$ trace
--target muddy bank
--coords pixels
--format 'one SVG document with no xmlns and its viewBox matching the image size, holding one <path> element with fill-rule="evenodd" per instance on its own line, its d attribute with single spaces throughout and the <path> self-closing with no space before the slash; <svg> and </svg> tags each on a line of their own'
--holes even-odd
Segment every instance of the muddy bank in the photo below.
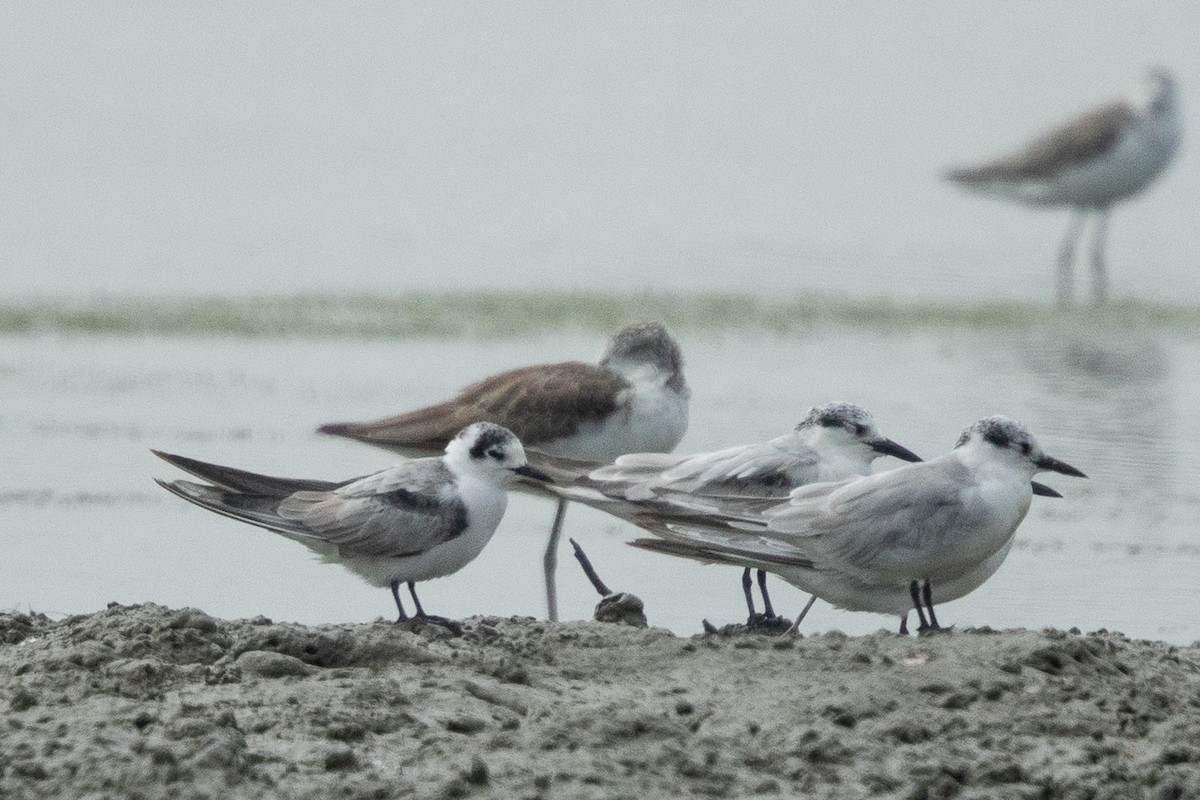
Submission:
<svg viewBox="0 0 1200 800">
<path fill-rule="evenodd" d="M 116 606 L 54 623 L 37 615 L 0 614 L 0 796 L 7 798 L 379 798 L 402 797 L 592 798 L 693 797 L 1086 798 L 1200 798 L 1200 648 L 1129 640 L 1118 634 L 978 630 L 917 639 L 883 633 L 854 639 L 832 634 L 790 640 L 751 634 L 682 639 L 664 631 L 588 622 L 553 624 L 525 619 L 471 618 L 458 638 L 437 627 L 405 628 L 386 623 L 306 627 L 260 619 L 225 621 L 192 609 Z"/>
</svg>

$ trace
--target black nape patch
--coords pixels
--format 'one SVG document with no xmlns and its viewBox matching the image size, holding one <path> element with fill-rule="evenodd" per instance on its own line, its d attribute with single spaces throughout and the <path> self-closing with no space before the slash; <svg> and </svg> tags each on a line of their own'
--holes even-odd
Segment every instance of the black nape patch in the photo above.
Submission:
<svg viewBox="0 0 1200 800">
<path fill-rule="evenodd" d="M 489 449 L 495 446 L 504 444 L 508 438 L 507 432 L 498 428 L 490 428 L 481 432 L 472 446 L 469 451 L 470 456 L 475 459 L 479 459 L 483 458 Z"/>
</svg>

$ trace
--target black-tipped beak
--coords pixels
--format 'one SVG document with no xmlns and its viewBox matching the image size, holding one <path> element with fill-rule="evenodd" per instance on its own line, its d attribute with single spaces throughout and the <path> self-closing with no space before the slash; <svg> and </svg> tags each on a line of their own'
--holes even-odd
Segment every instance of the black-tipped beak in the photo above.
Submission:
<svg viewBox="0 0 1200 800">
<path fill-rule="evenodd" d="M 901 445 L 889 439 L 883 439 L 870 443 L 870 447 L 875 451 L 883 455 L 889 455 L 905 461 L 914 462 L 920 462 L 923 460 L 914 453 Z"/>
<path fill-rule="evenodd" d="M 1081 471 L 1071 465 L 1049 456 L 1043 455 L 1035 462 L 1035 466 L 1040 470 L 1049 470 L 1076 477 L 1086 478 L 1087 476 Z"/>
<path fill-rule="evenodd" d="M 1031 484 L 1033 494 L 1041 496 L 1059 498 L 1063 497 L 1059 492 L 1048 486 L 1034 480 Z"/>
<path fill-rule="evenodd" d="M 527 464 L 518 467 L 512 468 L 511 471 L 521 476 L 547 483 L 552 483 L 554 482 L 551 476 Z"/>
</svg>

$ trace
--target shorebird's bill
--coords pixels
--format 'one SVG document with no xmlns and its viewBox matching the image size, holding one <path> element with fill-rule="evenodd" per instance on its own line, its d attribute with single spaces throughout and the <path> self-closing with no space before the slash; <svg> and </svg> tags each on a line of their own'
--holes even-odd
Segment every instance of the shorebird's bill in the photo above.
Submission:
<svg viewBox="0 0 1200 800">
<path fill-rule="evenodd" d="M 1082 471 L 1062 461 L 1046 455 L 1042 455 L 1034 462 L 1038 469 L 1058 472 L 1067 475 L 1084 478 L 1088 477 Z"/>
<path fill-rule="evenodd" d="M 885 438 L 871 443 L 870 445 L 873 450 L 884 455 L 889 455 L 905 461 L 914 462 L 922 462 L 921 457 L 899 444 L 890 439 Z"/>
<path fill-rule="evenodd" d="M 521 476 L 548 483 L 554 483 L 553 479 L 550 475 L 527 464 L 512 469 L 511 471 Z"/>
</svg>

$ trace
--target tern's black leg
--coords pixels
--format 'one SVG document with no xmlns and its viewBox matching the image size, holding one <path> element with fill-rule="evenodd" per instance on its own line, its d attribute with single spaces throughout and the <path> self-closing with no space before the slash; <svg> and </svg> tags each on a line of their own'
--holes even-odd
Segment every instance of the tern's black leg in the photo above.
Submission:
<svg viewBox="0 0 1200 800">
<path fill-rule="evenodd" d="M 918 632 L 928 630 L 929 626 L 923 610 L 918 581 L 912 580 L 909 588 L 911 597 L 918 615 L 919 621 Z"/>
<path fill-rule="evenodd" d="M 769 620 L 774 619 L 776 615 L 771 604 L 766 585 L 767 571 L 760 569 L 757 572 L 758 585 L 762 596 L 764 608 L 764 617 Z"/>
<path fill-rule="evenodd" d="M 438 625 L 447 629 L 456 635 L 462 635 L 462 629 L 459 624 L 445 617 L 430 615 L 425 612 L 419 600 L 415 591 L 415 582 L 409 581 L 407 584 L 411 595 L 417 610 L 414 619 Z"/>
<path fill-rule="evenodd" d="M 427 616 L 419 600 L 415 591 L 415 582 L 409 581 L 407 585 L 416 608 L 416 615 L 419 619 Z"/>
<path fill-rule="evenodd" d="M 753 584 L 751 568 L 747 567 L 744 571 L 742 579 L 743 590 L 748 610 L 748 624 L 752 626 L 756 617 L 756 612 L 752 592 Z"/>
<path fill-rule="evenodd" d="M 393 580 L 390 585 L 390 586 L 399 614 L 397 622 L 404 622 L 409 619 L 403 607 L 399 594 L 399 580 Z"/>
<path fill-rule="evenodd" d="M 922 592 L 925 605 L 929 614 L 930 626 L 931 630 L 942 630 L 936 618 L 931 597 L 931 581 L 925 580 Z"/>
<path fill-rule="evenodd" d="M 906 612 L 901 619 L 899 631 L 899 635 L 908 635 L 909 633 L 907 622 L 908 613 Z"/>
</svg>

